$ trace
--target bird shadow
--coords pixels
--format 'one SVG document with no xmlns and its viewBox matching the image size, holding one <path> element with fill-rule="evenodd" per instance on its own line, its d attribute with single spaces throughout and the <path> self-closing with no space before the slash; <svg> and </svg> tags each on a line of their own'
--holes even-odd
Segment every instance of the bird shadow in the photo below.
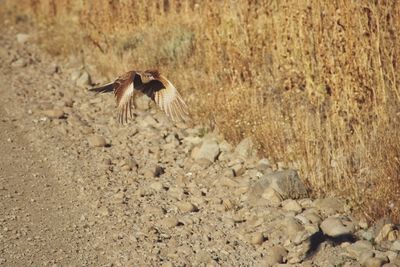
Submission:
<svg viewBox="0 0 400 267">
<path fill-rule="evenodd" d="M 327 242 L 331 243 L 334 247 L 335 246 L 339 245 L 345 242 L 353 243 L 356 241 L 356 237 L 354 235 L 350 234 L 345 234 L 334 236 L 330 236 L 326 235 L 320 230 L 309 237 L 309 247 L 306 253 L 306 259 L 308 259 L 313 256 L 317 253 L 322 243 Z"/>
</svg>

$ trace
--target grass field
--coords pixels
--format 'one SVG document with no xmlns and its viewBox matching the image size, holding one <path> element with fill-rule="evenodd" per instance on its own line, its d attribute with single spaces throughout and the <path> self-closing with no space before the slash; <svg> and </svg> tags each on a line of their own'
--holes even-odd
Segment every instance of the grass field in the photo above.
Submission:
<svg viewBox="0 0 400 267">
<path fill-rule="evenodd" d="M 158 68 L 166 74 L 182 92 L 192 107 L 195 118 L 210 128 L 212 124 L 232 142 L 237 142 L 250 135 L 261 153 L 275 162 L 299 169 L 302 176 L 316 196 L 337 195 L 345 196 L 354 210 L 372 220 L 388 215 L 399 222 L 400 216 L 400 44 L 400 3 L 396 1 L 266 1 L 198 1 L 162 0 L 158 1 L 110 0 L 87 1 L 71 0 L 50 0 L 5 1 L 7 13 L 15 22 L 26 21 L 35 24 L 40 33 L 38 41 L 49 53 L 59 56 L 80 53 L 88 65 L 94 66 L 107 77 L 113 77 L 128 69 Z"/>
</svg>

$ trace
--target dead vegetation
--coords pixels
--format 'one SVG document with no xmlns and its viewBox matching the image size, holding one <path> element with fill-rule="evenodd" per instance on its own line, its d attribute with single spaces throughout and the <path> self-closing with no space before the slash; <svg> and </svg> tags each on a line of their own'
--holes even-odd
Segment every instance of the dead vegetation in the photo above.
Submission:
<svg viewBox="0 0 400 267">
<path fill-rule="evenodd" d="M 288 166 L 298 168 L 316 195 L 342 194 L 346 196 L 354 207 L 372 220 L 386 215 L 398 220 L 400 216 L 400 121 L 400 81 L 399 65 L 400 47 L 398 37 L 400 30 L 400 4 L 395 1 L 285 1 L 182 1 L 177 0 L 143 1 L 124 0 L 116 1 L 39 0 L 27 1 L 5 1 L 11 19 L 27 18 L 40 28 L 40 44 L 51 53 L 64 56 L 73 53 L 82 53 L 87 64 L 93 65 L 109 78 L 129 69 L 161 68 L 169 77 L 177 77 L 173 81 L 196 109 L 192 112 L 204 122 L 214 124 L 230 141 L 237 142 L 247 136 L 252 136 L 261 153 L 278 162 L 283 162 Z"/>
</svg>

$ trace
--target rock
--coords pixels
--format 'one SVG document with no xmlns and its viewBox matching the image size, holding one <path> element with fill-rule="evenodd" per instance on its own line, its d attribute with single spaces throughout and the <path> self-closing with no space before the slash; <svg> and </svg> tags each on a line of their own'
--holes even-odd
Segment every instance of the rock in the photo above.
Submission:
<svg viewBox="0 0 400 267">
<path fill-rule="evenodd" d="M 48 75 L 52 75 L 58 72 L 59 72 L 60 68 L 59 67 L 56 63 L 53 63 L 49 64 L 46 68 L 46 70 L 45 70 Z"/>
<path fill-rule="evenodd" d="M 254 245 L 261 245 L 265 240 L 264 236 L 262 232 L 254 232 L 256 233 L 252 233 L 249 239 L 250 239 L 250 243 Z"/>
<path fill-rule="evenodd" d="M 198 211 L 198 208 L 190 202 L 181 201 L 176 203 L 176 207 L 181 211 L 179 212 L 185 213 Z"/>
<path fill-rule="evenodd" d="M 370 250 L 366 251 L 365 251 L 361 253 L 358 257 L 358 262 L 362 265 L 363 265 L 369 260 L 375 256 L 375 253 L 372 251 L 368 251 Z"/>
<path fill-rule="evenodd" d="M 286 232 L 284 233 L 287 233 L 290 239 L 292 239 L 300 232 L 304 230 L 304 228 L 300 223 L 298 220 L 293 217 L 288 217 L 284 219 L 284 224 L 286 228 Z"/>
<path fill-rule="evenodd" d="M 166 227 L 167 228 L 172 228 L 178 225 L 179 224 L 179 220 L 175 217 L 169 217 L 165 218 L 162 222 L 162 225 Z"/>
<path fill-rule="evenodd" d="M 400 256 L 397 257 L 392 260 L 391 259 L 391 263 L 396 264 L 394 265 L 400 266 Z"/>
<path fill-rule="evenodd" d="M 366 231 L 365 230 L 360 232 L 361 237 L 366 240 L 368 241 L 372 241 L 374 239 L 374 235 L 373 234 L 372 229 L 370 229 Z"/>
<path fill-rule="evenodd" d="M 372 251 L 373 249 L 373 247 L 371 243 L 365 240 L 359 240 L 352 244 L 347 247 L 346 248 L 347 251 L 350 257 L 351 257 L 354 259 L 359 259 L 362 253 Z"/>
<path fill-rule="evenodd" d="M 157 181 L 152 183 L 148 186 L 152 189 L 158 192 L 162 190 L 164 187 L 162 183 Z"/>
<path fill-rule="evenodd" d="M 195 160 L 206 159 L 212 162 L 214 162 L 216 159 L 219 153 L 220 152 L 218 143 L 215 141 L 210 139 L 206 139 L 202 144 L 195 154 L 193 156 Z"/>
<path fill-rule="evenodd" d="M 397 252 L 392 251 L 388 250 L 390 251 L 386 251 L 383 256 L 389 260 L 391 262 L 392 262 L 398 257 L 399 253 Z"/>
<path fill-rule="evenodd" d="M 183 139 L 183 142 L 187 144 L 191 147 L 196 146 L 201 144 L 202 140 L 200 137 L 196 136 L 188 136 Z"/>
<path fill-rule="evenodd" d="M 64 112 L 62 109 L 58 108 L 54 108 L 52 109 L 44 110 L 43 113 L 43 115 L 49 118 L 56 119 L 64 118 L 65 113 Z"/>
<path fill-rule="evenodd" d="M 387 263 L 383 265 L 381 266 L 383 267 L 398 267 L 398 265 L 393 263 Z"/>
<path fill-rule="evenodd" d="M 279 206 L 281 202 L 283 199 L 278 192 L 277 192 L 272 188 L 270 187 L 266 189 L 261 196 L 263 198 L 260 198 L 256 196 L 250 196 L 250 199 L 249 199 L 254 205 L 254 202 L 260 200 L 262 201 L 262 199 L 268 200 L 270 205 L 275 207 Z"/>
<path fill-rule="evenodd" d="M 27 61 L 23 58 L 20 58 L 15 61 L 11 63 L 11 66 L 15 68 L 21 68 L 26 66 L 27 65 Z"/>
<path fill-rule="evenodd" d="M 185 195 L 185 194 L 184 190 L 180 187 L 171 187 L 170 189 L 169 187 L 168 193 L 170 196 L 178 200 L 182 200 L 184 195 Z"/>
<path fill-rule="evenodd" d="M 305 259 L 307 250 L 309 249 L 309 245 L 307 243 L 303 243 L 299 245 L 294 247 L 293 249 L 289 250 L 288 256 L 287 257 L 288 261 L 287 262 L 291 264 L 296 264 L 300 263 Z"/>
<path fill-rule="evenodd" d="M 165 169 L 161 166 L 157 165 L 155 168 L 154 173 L 154 177 L 159 177 L 163 174 L 165 173 Z"/>
<path fill-rule="evenodd" d="M 253 143 L 251 139 L 252 138 L 244 138 L 236 147 L 234 153 L 239 156 L 245 159 L 253 155 Z"/>
<path fill-rule="evenodd" d="M 104 147 L 108 144 L 107 143 L 104 137 L 100 135 L 93 135 L 88 138 L 89 145 L 92 147 Z"/>
<path fill-rule="evenodd" d="M 329 217 L 322 222 L 320 226 L 321 230 L 327 235 L 333 237 L 341 235 L 351 234 L 354 230 L 355 229 L 350 226 L 344 226 L 342 222 L 339 218 L 333 217 Z"/>
<path fill-rule="evenodd" d="M 149 109 L 150 107 L 150 103 L 151 99 L 146 95 L 142 95 L 137 97 L 136 97 L 134 101 L 135 107 L 140 110 L 145 111 Z"/>
<path fill-rule="evenodd" d="M 91 79 L 89 73 L 86 71 L 82 71 L 79 77 L 76 81 L 76 84 L 78 87 L 85 88 L 89 86 L 91 86 Z"/>
<path fill-rule="evenodd" d="M 245 172 L 245 168 L 244 168 L 243 164 L 239 163 L 234 165 L 231 168 L 233 172 L 234 176 L 240 176 Z"/>
<path fill-rule="evenodd" d="M 393 239 L 393 235 L 395 234 L 390 234 L 396 230 L 394 225 L 390 223 L 389 224 L 385 224 L 378 233 L 375 239 L 375 242 L 380 243 L 386 240 L 393 241 L 393 240 L 389 240 L 389 236 Z M 395 239 L 398 237 L 394 238 Z"/>
<path fill-rule="evenodd" d="M 274 266 L 277 264 L 284 263 L 288 254 L 287 250 L 282 246 L 281 245 L 277 245 L 269 249 L 266 257 L 264 261 L 265 265 L 268 266 Z"/>
<path fill-rule="evenodd" d="M 287 198 L 295 199 L 307 196 L 307 191 L 305 186 L 299 178 L 296 171 L 292 170 L 286 170 L 269 174 L 262 177 L 254 184 L 251 187 L 249 193 L 252 198 L 258 198 L 263 194 L 266 189 L 270 187 L 276 191 L 283 199 L 289 199 Z"/>
<path fill-rule="evenodd" d="M 241 185 L 236 181 L 230 178 L 226 177 L 221 177 L 221 178 L 217 180 L 216 179 L 214 183 L 219 185 L 222 186 L 233 188 L 238 187 Z"/>
<path fill-rule="evenodd" d="M 265 158 L 264 158 L 260 160 L 259 160 L 256 166 L 256 169 L 264 174 L 268 174 L 266 173 L 271 170 L 271 166 L 269 160 Z"/>
<path fill-rule="evenodd" d="M 154 118 L 153 116 L 148 115 L 138 121 L 141 128 L 149 128 L 149 126 L 156 128 L 158 127 L 158 123 Z M 139 116 L 138 118 L 140 118 Z"/>
<path fill-rule="evenodd" d="M 296 200 L 288 199 L 289 200 L 285 200 L 282 204 L 282 208 L 287 211 L 292 211 L 296 213 L 297 214 L 303 211 L 301 206 Z"/>
<path fill-rule="evenodd" d="M 17 42 L 21 44 L 24 44 L 25 43 L 29 40 L 30 36 L 29 34 L 23 33 L 18 33 L 16 36 Z"/>
<path fill-rule="evenodd" d="M 314 201 L 314 203 L 315 207 L 328 216 L 334 215 L 338 213 L 344 213 L 344 204 L 345 204 L 343 200 L 336 198 L 326 198 L 324 199 L 319 199 Z"/>
<path fill-rule="evenodd" d="M 313 224 L 318 224 L 318 226 L 321 222 L 322 221 L 321 218 L 316 210 L 312 209 L 307 209 L 302 213 L 304 217 L 305 217 Z"/>
<path fill-rule="evenodd" d="M 230 144 L 225 140 L 223 140 L 219 145 L 221 151 L 224 152 L 231 152 L 232 150 L 232 145 Z"/>
<path fill-rule="evenodd" d="M 137 164 L 136 160 L 132 159 L 127 159 L 123 160 L 120 164 L 121 170 L 126 171 L 133 171 L 131 170 L 136 169 L 138 168 L 138 164 Z"/>
<path fill-rule="evenodd" d="M 391 248 L 389 248 L 393 251 L 397 251 L 400 252 L 400 240 L 397 240 L 393 242 Z"/>
<path fill-rule="evenodd" d="M 73 82 L 76 82 L 78 80 L 81 75 L 81 70 L 79 69 L 77 70 L 75 70 L 72 72 L 70 77 Z"/>
<path fill-rule="evenodd" d="M 364 263 L 361 265 L 364 267 L 381 267 L 386 263 L 388 262 L 381 258 L 373 257 L 375 258 L 369 258 L 365 259 Z"/>
</svg>

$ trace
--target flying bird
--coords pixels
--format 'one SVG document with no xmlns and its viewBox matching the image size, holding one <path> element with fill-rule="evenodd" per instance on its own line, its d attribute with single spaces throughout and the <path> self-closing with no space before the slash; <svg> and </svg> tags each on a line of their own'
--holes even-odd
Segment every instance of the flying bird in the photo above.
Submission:
<svg viewBox="0 0 400 267">
<path fill-rule="evenodd" d="M 105 93 L 114 92 L 117 105 L 118 119 L 120 123 L 127 122 L 128 116 L 132 117 L 132 107 L 135 93 L 140 92 L 148 96 L 156 103 L 159 108 L 165 112 L 167 116 L 175 122 L 181 121 L 185 122 L 190 120 L 190 116 L 188 111 L 188 107 L 175 87 L 166 77 L 162 75 L 156 70 L 147 70 L 145 71 L 130 71 L 118 77 L 115 81 L 96 88 L 89 89 L 89 91 L 100 93 Z"/>
</svg>

